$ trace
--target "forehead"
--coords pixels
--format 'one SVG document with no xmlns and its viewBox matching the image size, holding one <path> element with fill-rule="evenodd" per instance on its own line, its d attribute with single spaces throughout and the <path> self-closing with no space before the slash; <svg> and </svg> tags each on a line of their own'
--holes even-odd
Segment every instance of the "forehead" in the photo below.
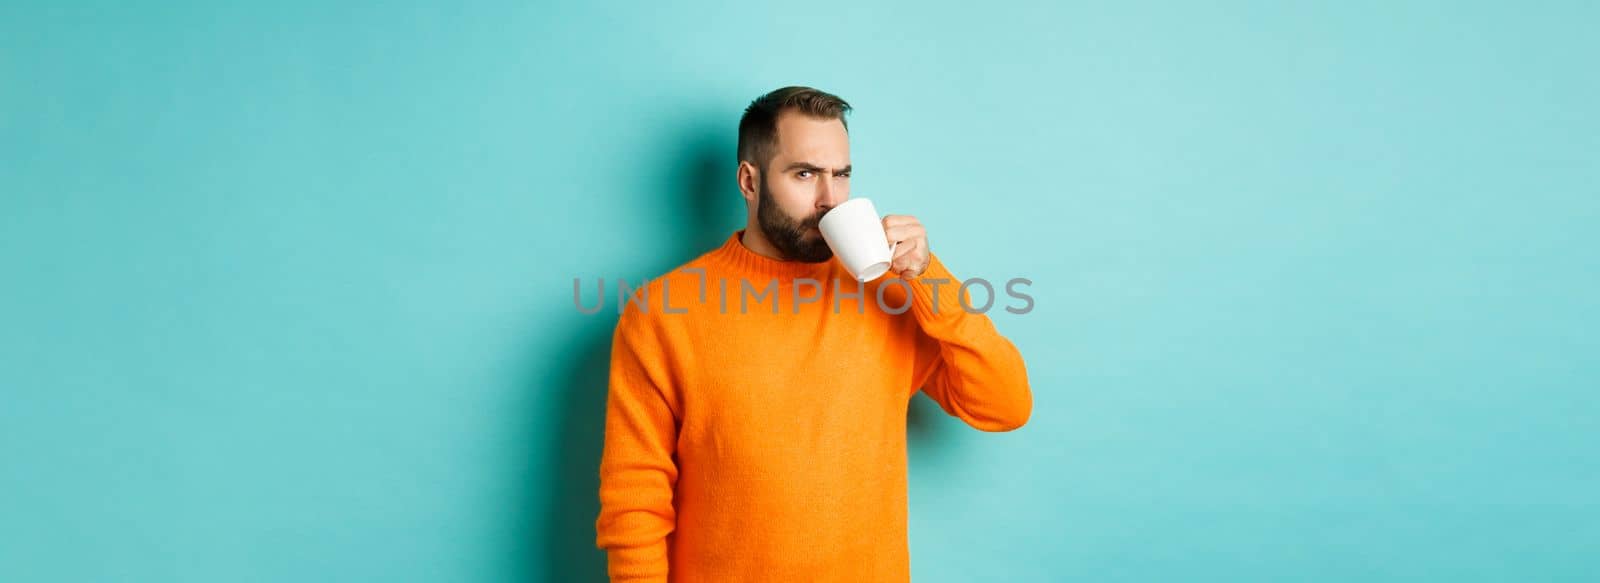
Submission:
<svg viewBox="0 0 1600 583">
<path fill-rule="evenodd" d="M 804 161 L 827 167 L 840 167 L 849 165 L 849 146 L 848 133 L 840 119 L 821 119 L 790 111 L 780 114 L 777 123 L 777 149 L 774 160 L 783 162 Z"/>
</svg>

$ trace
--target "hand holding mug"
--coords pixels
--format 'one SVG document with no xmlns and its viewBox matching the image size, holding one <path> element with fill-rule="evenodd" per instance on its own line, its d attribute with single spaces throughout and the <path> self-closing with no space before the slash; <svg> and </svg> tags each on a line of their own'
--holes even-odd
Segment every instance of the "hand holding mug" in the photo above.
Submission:
<svg viewBox="0 0 1600 583">
<path fill-rule="evenodd" d="M 930 259 L 930 252 L 924 227 L 915 217 L 908 215 L 888 215 L 881 219 L 887 241 L 894 247 L 890 270 L 904 279 L 911 280 L 921 275 L 927 269 Z"/>
<path fill-rule="evenodd" d="M 852 198 L 832 209 L 820 219 L 819 227 L 825 240 L 849 273 L 861 281 L 870 281 L 890 271 L 906 279 L 912 279 L 922 274 L 928 265 L 930 255 L 925 230 L 919 221 L 913 217 L 904 215 L 892 215 L 879 218 L 872 202 L 864 198 Z"/>
</svg>

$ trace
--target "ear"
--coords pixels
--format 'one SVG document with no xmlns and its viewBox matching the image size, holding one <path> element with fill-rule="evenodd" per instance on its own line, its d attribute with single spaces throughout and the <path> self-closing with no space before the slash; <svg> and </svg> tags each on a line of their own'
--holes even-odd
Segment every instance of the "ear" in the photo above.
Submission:
<svg viewBox="0 0 1600 583">
<path fill-rule="evenodd" d="M 746 161 L 740 161 L 736 174 L 736 180 L 742 196 L 748 204 L 754 205 L 757 199 L 758 170 L 750 163 Z"/>
</svg>

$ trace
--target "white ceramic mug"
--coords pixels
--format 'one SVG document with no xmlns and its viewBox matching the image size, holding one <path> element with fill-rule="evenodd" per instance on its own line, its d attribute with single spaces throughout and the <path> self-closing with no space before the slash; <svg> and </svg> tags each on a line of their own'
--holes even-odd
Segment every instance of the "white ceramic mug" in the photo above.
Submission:
<svg viewBox="0 0 1600 583">
<path fill-rule="evenodd" d="M 874 280 L 889 270 L 896 245 L 889 245 L 881 220 L 872 202 L 865 198 L 851 198 L 828 211 L 819 221 L 819 228 L 824 239 L 838 259 L 852 276 L 863 282 Z"/>
</svg>

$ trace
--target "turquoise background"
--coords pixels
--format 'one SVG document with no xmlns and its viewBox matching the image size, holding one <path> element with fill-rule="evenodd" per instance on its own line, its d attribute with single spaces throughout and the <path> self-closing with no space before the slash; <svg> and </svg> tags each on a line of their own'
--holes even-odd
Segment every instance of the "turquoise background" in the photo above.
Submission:
<svg viewBox="0 0 1600 583">
<path fill-rule="evenodd" d="M 934 248 L 959 276 L 1032 278 L 1033 313 L 992 315 L 1028 360 L 1037 409 L 1017 433 L 980 434 L 917 397 L 911 421 L 911 546 L 916 581 L 1578 581 L 1600 577 L 1600 235 L 1600 47 L 1597 4 L 1416 2 L 1019 4 L 736 3 L 438 4 L 6 2 L 0 21 L 0 581 L 588 581 L 603 573 L 593 534 L 607 343 L 616 312 L 584 317 L 572 306 L 572 278 L 652 277 L 721 241 L 744 217 L 733 181 L 736 117 L 751 98 L 784 84 L 812 84 L 851 100 L 855 195 L 924 219 Z"/>
</svg>

